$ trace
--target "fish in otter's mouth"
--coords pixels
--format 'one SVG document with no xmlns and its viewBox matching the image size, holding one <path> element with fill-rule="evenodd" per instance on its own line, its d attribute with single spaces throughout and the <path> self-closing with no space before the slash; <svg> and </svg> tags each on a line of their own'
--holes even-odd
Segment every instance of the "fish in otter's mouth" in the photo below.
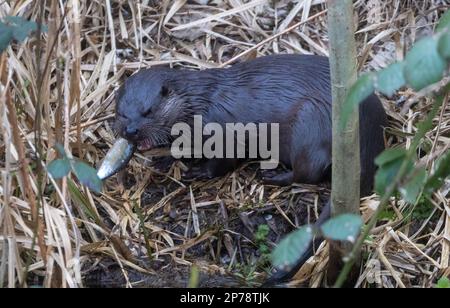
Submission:
<svg viewBox="0 0 450 308">
<path fill-rule="evenodd" d="M 143 152 L 168 147 L 172 141 L 160 130 L 152 131 L 151 137 L 133 131 L 133 129 L 127 129 L 127 123 L 123 117 L 119 115 L 116 119 L 114 126 L 114 130 L 117 138 L 115 142 L 106 155 L 98 170 L 97 175 L 102 181 L 114 175 L 127 166 L 136 151 Z"/>
<path fill-rule="evenodd" d="M 99 169 L 98 170 L 97 175 L 102 181 L 112 176 L 118 172 L 127 165 L 135 152 L 136 146 L 125 139 L 119 138 L 108 152 Z"/>
</svg>

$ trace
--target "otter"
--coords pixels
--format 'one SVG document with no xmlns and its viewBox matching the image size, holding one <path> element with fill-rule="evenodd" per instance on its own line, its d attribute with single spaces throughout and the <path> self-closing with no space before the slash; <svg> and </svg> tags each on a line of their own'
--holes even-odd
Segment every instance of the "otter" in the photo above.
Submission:
<svg viewBox="0 0 450 308">
<path fill-rule="evenodd" d="M 295 183 L 317 184 L 327 179 L 330 175 L 332 140 L 332 128 L 331 115 L 332 103 L 329 62 L 327 57 L 308 55 L 271 55 L 236 64 L 228 68 L 210 69 L 199 71 L 180 70 L 158 67 L 142 70 L 126 80 L 117 93 L 115 127 L 120 136 L 135 144 L 140 152 L 158 147 L 170 145 L 173 140 L 171 129 L 175 123 L 183 122 L 192 125 L 193 116 L 202 115 L 204 124 L 213 122 L 223 125 L 227 123 L 279 123 L 279 142 L 280 162 L 286 166 L 289 171 L 278 176 L 263 179 L 267 183 L 277 185 L 287 185 Z M 372 94 L 360 106 L 360 125 L 361 197 L 372 193 L 374 177 L 376 170 L 374 159 L 385 149 L 384 130 L 387 120 L 384 108 L 376 95 Z M 223 175 L 237 167 L 239 159 L 212 159 L 206 161 L 205 171 L 210 177 Z M 328 205 L 320 219 L 319 224 L 330 214 Z"/>
</svg>

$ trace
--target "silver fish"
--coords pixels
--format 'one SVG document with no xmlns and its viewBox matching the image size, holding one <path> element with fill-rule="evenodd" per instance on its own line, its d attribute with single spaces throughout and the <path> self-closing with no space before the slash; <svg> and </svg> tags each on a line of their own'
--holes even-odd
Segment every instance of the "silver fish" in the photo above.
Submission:
<svg viewBox="0 0 450 308">
<path fill-rule="evenodd" d="M 109 151 L 97 172 L 98 177 L 102 180 L 104 180 L 112 176 L 118 172 L 128 164 L 134 153 L 136 149 L 135 145 L 132 144 L 125 139 L 119 138 L 115 143 Z"/>
</svg>

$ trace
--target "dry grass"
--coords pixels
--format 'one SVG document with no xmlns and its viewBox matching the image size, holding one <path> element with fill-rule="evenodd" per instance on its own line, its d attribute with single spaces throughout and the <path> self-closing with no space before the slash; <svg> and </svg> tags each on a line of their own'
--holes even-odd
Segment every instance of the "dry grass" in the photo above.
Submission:
<svg viewBox="0 0 450 308">
<path fill-rule="evenodd" d="M 39 285 L 61 287 L 75 287 L 97 285 L 186 286 L 186 268 L 196 263 L 208 276 L 202 286 L 232 285 L 237 283 L 219 275 L 233 273 L 245 276 L 238 285 L 250 285 L 262 277 L 261 267 L 254 270 L 250 266 L 258 257 L 254 235 L 260 223 L 268 224 L 271 230 L 268 242 L 272 244 L 293 227 L 314 219 L 328 192 L 326 188 L 301 185 L 282 189 L 262 186 L 253 165 L 245 166 L 229 176 L 207 182 L 187 182 L 180 177 L 183 166 L 176 164 L 166 173 L 158 171 L 148 157 L 138 157 L 131 162 L 128 173 L 107 181 L 102 195 L 95 195 L 69 180 L 55 182 L 44 172 L 45 165 L 57 156 L 53 148 L 56 143 L 63 144 L 68 151 L 94 165 L 101 160 L 114 138 L 109 119 L 113 117 L 114 91 L 123 79 L 140 68 L 161 64 L 196 69 L 224 66 L 233 62 L 274 53 L 295 53 L 328 55 L 325 0 L 288 1 L 244 0 L 83 1 L 36 1 L 0 1 L 0 16 L 17 15 L 43 22 L 49 28 L 40 41 L 32 38 L 22 45 L 15 45 L 2 55 L 0 63 L 1 168 L 0 239 L 0 287 Z M 365 248 L 367 260 L 362 267 L 358 287 L 367 287 L 378 277 L 382 287 L 431 287 L 443 275 L 449 276 L 450 230 L 449 184 L 434 195 L 431 204 L 419 204 L 411 217 L 411 206 L 401 200 L 393 201 L 389 211 L 397 214 L 380 222 Z M 355 3 L 359 15 L 357 41 L 362 70 L 378 69 L 401 57 L 414 41 L 432 31 L 436 21 L 449 4 L 446 0 L 368 0 Z M 408 146 L 417 124 L 431 105 L 431 100 L 406 89 L 393 100 L 383 99 L 391 119 L 388 140 L 389 146 Z M 447 102 L 435 122 L 435 127 L 426 137 L 432 151 L 420 161 L 429 166 L 450 146 L 450 107 Z M 302 268 L 292 285 L 321 286 L 328 252 L 322 249 Z M 362 205 L 363 214 L 368 219 L 377 205 L 377 196 L 371 196 Z"/>
</svg>

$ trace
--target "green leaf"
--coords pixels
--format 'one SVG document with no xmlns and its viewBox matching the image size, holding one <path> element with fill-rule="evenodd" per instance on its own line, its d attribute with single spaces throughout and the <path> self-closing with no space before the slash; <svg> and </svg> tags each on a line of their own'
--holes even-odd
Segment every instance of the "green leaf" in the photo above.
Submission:
<svg viewBox="0 0 450 308">
<path fill-rule="evenodd" d="M 55 148 L 61 157 L 66 158 L 67 158 L 67 155 L 65 151 L 64 146 L 58 143 L 55 146 Z"/>
<path fill-rule="evenodd" d="M 436 288 L 449 289 L 450 289 L 450 279 L 446 277 L 441 277 L 443 278 L 440 278 L 436 286 Z"/>
<path fill-rule="evenodd" d="M 188 284 L 188 288 L 194 289 L 192 288 L 198 288 L 200 279 L 200 273 L 199 268 L 195 265 L 194 264 L 191 268 L 191 270 Z"/>
<path fill-rule="evenodd" d="M 71 169 L 71 165 L 69 160 L 67 159 L 59 159 L 52 161 L 48 166 L 48 171 L 52 176 L 55 179 L 60 179 L 68 175 Z"/>
<path fill-rule="evenodd" d="M 13 33 L 13 31 L 6 25 L 0 22 L 0 53 L 2 53 L 9 45 L 12 39 Z"/>
<path fill-rule="evenodd" d="M 414 204 L 419 196 L 423 188 L 424 188 L 427 177 L 427 173 L 425 167 L 422 167 L 417 170 L 415 169 L 409 177 L 410 178 L 407 183 L 399 187 L 399 191 L 407 202 Z"/>
<path fill-rule="evenodd" d="M 422 194 L 418 200 L 416 202 L 415 206 L 412 210 L 411 214 L 411 218 L 414 220 L 424 220 L 430 218 L 430 217 L 433 213 L 435 209 L 434 203 L 430 202 L 429 198 L 425 196 Z M 407 212 L 405 216 L 409 215 Z"/>
<path fill-rule="evenodd" d="M 140 222 L 140 223 L 139 227 L 143 234 L 145 242 L 145 247 L 147 251 L 147 255 L 149 259 L 149 260 L 153 260 L 152 254 L 152 250 L 149 239 L 150 237 L 149 231 L 145 225 L 145 216 L 140 206 L 137 202 L 133 202 L 133 208 L 134 208 Z"/>
<path fill-rule="evenodd" d="M 21 17 L 17 16 L 6 16 L 5 19 L 6 22 L 12 26 L 10 27 L 13 31 L 13 36 L 17 41 L 21 42 L 25 40 L 31 32 L 36 30 L 37 29 L 37 25 L 35 22 L 29 21 Z"/>
<path fill-rule="evenodd" d="M 280 270 L 288 271 L 294 267 L 298 261 L 308 249 L 314 235 L 312 228 L 308 226 L 305 226 L 293 232 L 288 235 L 280 242 L 276 248 L 272 253 L 272 263 L 274 267 Z"/>
<path fill-rule="evenodd" d="M 392 160 L 381 165 L 378 170 L 375 177 L 375 190 L 379 195 L 384 195 L 386 189 L 395 179 L 401 167 L 404 160 L 408 156 L 400 156 Z M 407 168 L 407 172 L 410 172 L 414 166 L 414 162 L 410 161 L 409 160 Z"/>
<path fill-rule="evenodd" d="M 29 21 L 24 18 L 19 16 L 5 16 L 4 19 L 7 23 L 15 25 L 19 25 L 23 23 L 27 22 Z"/>
<path fill-rule="evenodd" d="M 438 49 L 439 53 L 444 59 L 449 60 L 450 60 L 450 29 L 449 29 L 439 38 Z"/>
<path fill-rule="evenodd" d="M 363 222 L 359 215 L 351 214 L 344 214 L 337 217 L 331 219 L 324 223 L 321 227 L 322 234 L 327 238 L 332 240 L 341 241 L 348 241 L 354 243 L 361 229 Z"/>
<path fill-rule="evenodd" d="M 440 32 L 450 28 L 450 10 L 449 10 L 442 16 L 441 17 L 439 21 L 438 25 L 436 29 L 436 32 Z"/>
<path fill-rule="evenodd" d="M 380 167 L 385 165 L 389 163 L 403 158 L 407 156 L 407 152 L 405 149 L 399 148 L 391 148 L 382 152 L 375 160 L 375 164 Z"/>
<path fill-rule="evenodd" d="M 18 16 L 7 16 L 3 19 L 10 25 L 10 28 L 13 32 L 13 38 L 20 42 L 24 41 L 33 31 L 37 31 L 38 29 L 38 25 L 35 21 L 30 21 L 22 17 Z M 41 28 L 42 31 L 45 32 L 47 31 L 47 28 L 44 24 Z"/>
<path fill-rule="evenodd" d="M 98 178 L 96 170 L 85 163 L 77 160 L 73 162 L 72 167 L 75 174 L 78 179 L 81 183 L 97 193 L 101 193 L 102 189 L 102 181 Z"/>
<path fill-rule="evenodd" d="M 23 42 L 32 32 L 37 30 L 37 24 L 33 22 L 25 22 L 21 24 L 15 27 L 14 26 L 13 33 L 14 39 L 15 39 L 20 42 Z"/>
<path fill-rule="evenodd" d="M 392 220 L 396 217 L 396 213 L 392 210 L 388 209 L 384 209 L 386 210 L 381 211 L 379 215 L 378 214 L 378 218 L 381 222 L 381 220 Z"/>
<path fill-rule="evenodd" d="M 394 64 L 393 64 L 382 70 L 377 73 L 376 81 L 375 86 L 377 90 L 388 96 L 394 95 L 397 90 L 406 85 L 406 82 L 404 76 L 403 77 L 404 62 L 399 62 Z"/>
<path fill-rule="evenodd" d="M 438 51 L 438 41 L 433 37 L 428 37 L 418 42 L 410 51 L 406 56 L 405 61 L 404 75 L 407 82 L 410 85 L 416 90 L 420 90 L 441 80 L 446 69 L 447 65 L 443 58 L 440 55 Z"/>
<path fill-rule="evenodd" d="M 407 156 L 407 152 L 405 149 L 397 148 L 392 148 L 384 151 L 375 159 L 375 163 L 379 168 L 376 174 L 375 179 L 375 191 L 381 195 L 383 195 L 388 185 L 393 181 L 399 170 L 401 166 L 403 161 Z"/>
<path fill-rule="evenodd" d="M 269 234 L 270 230 L 269 226 L 265 224 L 263 224 L 258 226 L 258 229 L 255 235 L 255 239 L 257 242 L 266 241 Z"/>
<path fill-rule="evenodd" d="M 347 99 L 344 104 L 343 110 L 342 111 L 343 113 L 341 127 L 344 128 L 347 124 L 350 115 L 358 106 L 361 103 L 374 92 L 374 83 L 375 75 L 371 73 L 364 75 L 360 77 L 350 90 Z"/>
<path fill-rule="evenodd" d="M 95 221 L 97 225 L 101 225 L 102 221 L 95 210 L 93 210 L 90 202 L 88 198 L 80 191 L 75 183 L 69 178 L 67 179 L 68 189 L 72 199 L 73 200 L 79 204 L 85 214 L 91 219 Z"/>
<path fill-rule="evenodd" d="M 436 165 L 436 168 L 433 174 L 428 180 L 425 186 L 425 192 L 429 194 L 438 189 L 443 185 L 446 178 L 450 176 L 450 151 L 449 151 L 439 159 Z"/>
</svg>

